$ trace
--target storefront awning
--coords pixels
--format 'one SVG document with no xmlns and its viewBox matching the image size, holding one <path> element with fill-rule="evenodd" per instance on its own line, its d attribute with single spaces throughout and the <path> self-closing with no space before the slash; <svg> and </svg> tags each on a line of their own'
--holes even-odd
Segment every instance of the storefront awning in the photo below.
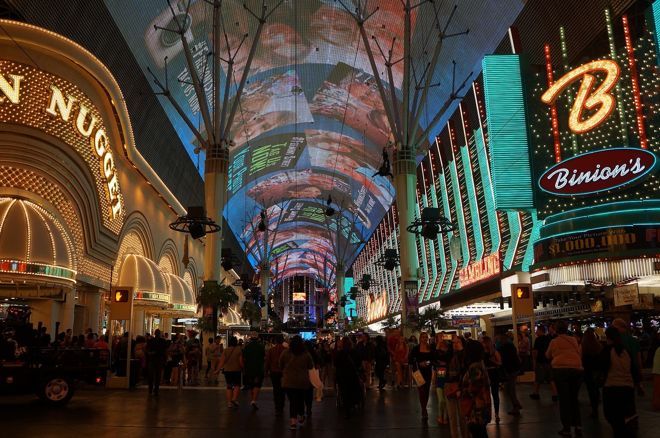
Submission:
<svg viewBox="0 0 660 438">
<path fill-rule="evenodd" d="M 171 300 L 171 310 L 182 318 L 185 315 L 191 315 L 196 313 L 197 309 L 196 301 L 192 290 L 189 284 L 180 277 L 173 274 L 165 274 L 169 284 Z"/>
<path fill-rule="evenodd" d="M 0 281 L 11 282 L 17 281 L 38 284 L 53 284 L 71 287 L 75 282 L 76 272 L 73 246 L 69 237 L 63 226 L 55 217 L 42 207 L 28 200 L 4 197 L 0 197 Z"/>
<path fill-rule="evenodd" d="M 149 259 L 143 256 L 135 254 L 127 254 L 121 265 L 118 282 L 118 286 L 135 288 L 134 303 L 145 305 L 153 305 L 161 307 L 167 307 L 171 301 L 171 296 L 165 276 L 156 263 Z"/>
</svg>

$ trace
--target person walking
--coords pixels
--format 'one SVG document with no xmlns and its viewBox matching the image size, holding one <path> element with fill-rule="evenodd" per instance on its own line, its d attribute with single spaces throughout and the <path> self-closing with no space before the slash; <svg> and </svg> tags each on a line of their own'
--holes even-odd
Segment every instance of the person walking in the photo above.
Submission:
<svg viewBox="0 0 660 438">
<path fill-rule="evenodd" d="M 209 379 L 209 373 L 211 372 L 212 368 L 212 361 L 213 351 L 215 347 L 214 340 L 213 336 L 208 338 L 208 343 L 205 349 L 204 354 L 207 363 L 207 367 L 205 373 L 205 378 L 208 383 Z"/>
<path fill-rule="evenodd" d="M 240 393 L 241 381 L 241 373 L 243 365 L 241 348 L 238 345 L 238 340 L 235 336 L 231 336 L 228 341 L 228 347 L 224 350 L 220 359 L 220 367 L 223 371 L 226 383 L 226 397 L 228 408 L 239 408 L 238 398 Z"/>
<path fill-rule="evenodd" d="M 599 358 L 602 347 L 595 334 L 595 331 L 590 326 L 584 333 L 581 342 L 582 356 L 582 360 L 584 371 L 584 380 L 587 390 L 590 402 L 591 410 L 590 416 L 593 418 L 598 418 L 598 410 L 600 395 L 597 381 L 597 377 L 599 368 Z"/>
<path fill-rule="evenodd" d="M 488 373 L 483 361 L 485 354 L 483 346 L 477 341 L 469 340 L 465 348 L 465 356 L 464 358 L 466 370 L 461 380 L 460 391 L 460 399 L 461 413 L 466 419 L 467 428 L 472 438 L 488 438 L 486 426 L 491 420 L 491 409 L 490 386 L 488 378 Z"/>
<path fill-rule="evenodd" d="M 168 349 L 168 354 L 170 358 L 171 384 L 175 385 L 179 385 L 179 382 L 183 380 L 183 369 L 185 349 L 182 338 L 180 334 L 176 334 L 171 344 Z"/>
<path fill-rule="evenodd" d="M 159 329 L 154 331 L 154 336 L 148 341 L 145 349 L 145 353 L 147 364 L 147 371 L 149 394 L 150 395 L 158 396 L 160 384 L 162 377 L 162 372 L 166 361 L 167 349 L 167 341 L 161 337 L 161 333 Z"/>
<path fill-rule="evenodd" d="M 257 399 L 263 383 L 265 368 L 265 355 L 266 353 L 264 344 L 259 339 L 257 332 L 249 332 L 249 340 L 242 350 L 242 354 L 244 367 L 244 384 L 251 393 L 251 399 L 250 403 L 253 410 L 258 410 Z"/>
<path fill-rule="evenodd" d="M 304 401 L 305 393 L 311 385 L 309 378 L 309 372 L 314 366 L 313 359 L 306 350 L 301 337 L 297 335 L 290 340 L 289 349 L 282 353 L 279 360 L 279 365 L 282 370 L 282 385 L 289 399 L 290 409 L 290 429 L 294 430 L 303 425 L 305 421 Z"/>
<path fill-rule="evenodd" d="M 556 325 L 557 337 L 551 341 L 545 356 L 551 360 L 552 371 L 559 395 L 559 405 L 562 428 L 558 433 L 563 436 L 571 436 L 571 427 L 574 427 L 575 437 L 582 437 L 582 432 L 580 410 L 578 399 L 578 394 L 583 378 L 583 372 L 581 350 L 575 337 L 568 334 L 568 324 L 564 321 L 559 321 Z"/>
<path fill-rule="evenodd" d="M 447 335 L 443 332 L 436 334 L 435 351 L 435 379 L 436 393 L 438 401 L 438 409 L 437 420 L 438 424 L 448 424 L 447 397 L 446 399 L 444 388 L 447 377 L 447 371 L 451 356 L 450 347 L 448 343 L 444 338 Z"/>
<path fill-rule="evenodd" d="M 188 330 L 188 340 L 185 345 L 185 358 L 187 373 L 187 379 L 188 385 L 194 386 L 199 385 L 199 372 L 202 365 L 202 346 L 200 341 L 197 337 L 197 332 L 193 330 Z"/>
<path fill-rule="evenodd" d="M 533 368 L 535 372 L 534 391 L 530 394 L 530 398 L 534 400 L 540 400 L 540 394 L 539 392 L 541 384 L 549 383 L 551 387 L 552 397 L 553 402 L 558 400 L 556 387 L 552 378 L 552 370 L 549 361 L 546 356 L 546 352 L 552 338 L 547 332 L 545 326 L 538 326 L 532 352 Z"/>
<path fill-rule="evenodd" d="M 285 395 L 282 385 L 282 369 L 280 368 L 279 361 L 281 354 L 285 351 L 285 347 L 283 345 L 284 340 L 282 335 L 278 335 L 275 339 L 275 345 L 270 348 L 266 353 L 265 362 L 265 373 L 270 376 L 271 382 L 273 389 L 273 396 L 275 408 L 275 414 L 278 416 L 282 415 L 284 409 Z"/>
<path fill-rule="evenodd" d="M 221 341 L 222 340 L 221 336 L 216 336 L 214 341 L 214 345 L 211 351 L 211 363 L 212 367 L 211 374 L 211 383 L 217 384 L 218 380 L 220 371 L 220 359 L 224 350 L 224 347 Z"/>
<path fill-rule="evenodd" d="M 394 350 L 393 361 L 395 366 L 396 378 L 396 388 L 399 389 L 403 386 L 404 382 L 404 377 L 408 360 L 408 356 L 409 352 L 407 344 L 405 338 L 401 337 L 397 339 L 398 341 Z"/>
<path fill-rule="evenodd" d="M 484 364 L 487 370 L 490 387 L 492 403 L 494 408 L 495 418 L 496 425 L 500 423 L 499 411 L 500 403 L 499 388 L 503 375 L 502 360 L 500 354 L 496 349 L 492 339 L 488 336 L 482 336 L 482 343 L 484 350 Z"/>
<path fill-rule="evenodd" d="M 421 332 L 419 338 L 419 343 L 414 346 L 409 356 L 409 364 L 413 373 L 419 371 L 418 378 L 421 374 L 422 380 L 416 380 L 422 420 L 425 421 L 428 419 L 428 414 L 427 407 L 433 371 L 433 364 L 435 359 L 433 351 L 429 341 L 429 335 L 425 332 Z"/>
<path fill-rule="evenodd" d="M 599 361 L 604 378 L 603 397 L 603 407 L 604 415 L 614 432 L 614 438 L 635 438 L 637 434 L 638 417 L 635 404 L 635 388 L 640 380 L 640 371 L 633 358 L 633 354 L 625 347 L 621 333 L 616 327 L 609 327 L 606 331 L 607 345 L 600 354 Z"/>
<path fill-rule="evenodd" d="M 386 384 L 386 379 L 385 374 L 387 367 L 389 363 L 389 355 L 386 344 L 382 336 L 377 336 L 375 339 L 374 358 L 375 362 L 375 374 L 378 380 L 378 388 L 381 392 L 385 388 Z"/>
<path fill-rule="evenodd" d="M 520 370 L 524 372 L 527 371 L 532 371 L 531 349 L 531 342 L 529 337 L 527 331 L 524 330 L 519 333 L 518 348 L 518 353 L 521 365 Z"/>
<path fill-rule="evenodd" d="M 505 375 L 504 384 L 504 391 L 512 407 L 508 414 L 519 417 L 522 406 L 517 397 L 516 384 L 517 378 L 520 371 L 521 364 L 515 347 L 507 334 L 503 334 L 500 338 L 500 345 L 499 350 Z"/>
<path fill-rule="evenodd" d="M 460 413 L 460 385 L 464 371 L 464 351 L 462 338 L 453 333 L 452 338 L 451 356 L 447 370 L 447 377 L 445 382 L 444 391 L 447 401 L 447 407 L 450 429 L 451 438 L 469 438 L 465 417 Z"/>
</svg>

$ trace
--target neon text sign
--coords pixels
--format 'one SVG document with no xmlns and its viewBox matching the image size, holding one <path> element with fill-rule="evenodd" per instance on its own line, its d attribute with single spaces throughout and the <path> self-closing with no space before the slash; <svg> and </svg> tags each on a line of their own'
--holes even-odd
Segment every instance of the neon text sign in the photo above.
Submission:
<svg viewBox="0 0 660 438">
<path fill-rule="evenodd" d="M 597 60 L 582 65 L 568 72 L 543 93 L 541 100 L 548 105 L 552 105 L 563 91 L 573 83 L 581 79 L 581 83 L 574 102 L 569 114 L 568 124 L 571 131 L 577 134 L 581 134 L 591 131 L 606 121 L 616 106 L 616 98 L 610 93 L 620 78 L 621 71 L 617 63 L 611 60 Z M 605 74 L 601 85 L 594 89 L 596 81 L 595 72 Z M 594 112 L 584 119 L 585 110 Z"/>
<path fill-rule="evenodd" d="M 108 214 L 110 220 L 120 217 L 123 209 L 118 177 L 114 159 L 106 129 L 98 111 L 77 87 L 59 78 L 28 66 L 7 61 L 0 61 L 0 107 L 6 107 L 7 111 L 0 113 L 0 122 L 19 123 L 40 129 L 59 138 L 85 156 L 90 147 L 93 153 L 94 161 L 98 160 L 100 185 L 104 186 L 109 207 Z"/>
</svg>

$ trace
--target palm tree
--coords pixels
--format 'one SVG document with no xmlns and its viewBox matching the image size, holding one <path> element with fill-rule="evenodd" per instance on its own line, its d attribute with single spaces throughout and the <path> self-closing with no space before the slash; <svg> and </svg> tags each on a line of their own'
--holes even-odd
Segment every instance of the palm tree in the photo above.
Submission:
<svg viewBox="0 0 660 438">
<path fill-rule="evenodd" d="M 212 308 L 211 318 L 205 317 L 199 318 L 206 321 L 199 321 L 198 326 L 203 329 L 207 329 L 215 335 L 217 333 L 218 319 L 218 311 L 225 313 L 231 305 L 237 303 L 239 298 L 233 287 L 223 284 L 219 284 L 214 281 L 206 281 L 198 293 L 197 298 L 198 311 L 203 309 Z"/>
</svg>

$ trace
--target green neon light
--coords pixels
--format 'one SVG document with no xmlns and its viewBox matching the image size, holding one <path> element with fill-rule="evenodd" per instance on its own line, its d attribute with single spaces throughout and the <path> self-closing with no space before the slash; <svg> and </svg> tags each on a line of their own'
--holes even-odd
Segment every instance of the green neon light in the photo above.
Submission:
<svg viewBox="0 0 660 438">
<path fill-rule="evenodd" d="M 463 202 L 461 197 L 458 177 L 456 165 L 456 161 L 452 160 L 449 167 L 452 183 L 452 189 L 454 196 L 454 200 L 456 208 L 457 220 L 459 231 L 459 236 L 461 239 L 462 267 L 466 267 L 470 263 L 469 246 L 467 238 L 467 232 L 463 208 Z"/>
<path fill-rule="evenodd" d="M 444 169 L 442 169 L 439 175 L 440 180 L 442 185 L 441 192 L 443 203 L 444 216 L 450 220 L 453 220 L 451 213 L 449 202 L 448 191 Z M 452 284 L 458 267 L 458 263 L 450 254 L 449 256 L 451 267 L 451 272 L 449 275 L 449 281 L 445 282 L 447 278 L 443 278 L 443 282 L 444 286 L 442 293 L 448 293 L 451 289 Z M 444 252 L 446 255 L 449 251 L 448 250 Z M 443 257 L 443 260 L 446 260 L 446 257 Z M 447 269 L 444 270 L 447 272 Z"/>
<path fill-rule="evenodd" d="M 505 270 L 512 269 L 515 258 L 517 252 L 522 231 L 521 226 L 521 221 L 518 212 L 508 211 L 507 215 L 510 231 L 510 242 L 507 249 L 503 264 Z"/>
<path fill-rule="evenodd" d="M 436 268 L 432 296 L 434 298 L 438 296 L 441 292 L 441 281 L 443 281 L 447 271 L 443 236 L 439 236 L 436 240 L 434 246 L 434 261 Z M 433 182 L 431 188 L 431 200 L 433 208 L 439 208 L 436 186 L 436 177 L 433 172 L 433 166 L 430 167 Z M 441 274 L 437 276 L 437 260 L 440 260 L 440 270 Z"/>
<path fill-rule="evenodd" d="M 481 227 L 481 212 L 479 211 L 471 160 L 469 154 L 468 146 L 460 148 L 462 161 L 465 174 L 465 180 L 469 203 L 475 246 L 475 260 L 481 260 L 484 253 L 484 245 Z"/>
<path fill-rule="evenodd" d="M 419 235 L 417 235 L 417 242 L 418 252 L 421 253 L 422 259 L 421 265 L 423 272 L 422 284 L 420 285 L 419 292 L 420 290 L 419 299 L 423 300 L 425 296 L 429 281 L 428 268 L 426 246 L 425 239 Z M 417 217 L 421 217 L 420 203 L 418 196 L 415 206 Z M 421 251 L 418 249 L 421 248 Z"/>
<path fill-rule="evenodd" d="M 432 240 L 427 242 L 429 250 L 430 261 L 432 276 L 430 281 L 428 290 L 430 291 L 428 299 L 434 294 L 435 290 L 435 286 L 437 279 L 437 266 L 435 248 L 435 244 Z M 428 196 L 424 193 L 423 198 L 424 203 L 428 208 L 429 202 Z M 431 186 L 430 191 L 432 193 L 434 192 L 434 188 L 435 187 Z M 437 241 L 442 237 L 438 236 Z"/>
<path fill-rule="evenodd" d="M 495 201 L 490 172 L 490 166 L 486 149 L 484 142 L 483 131 L 480 127 L 475 133 L 476 144 L 478 155 L 479 168 L 483 185 L 485 201 L 486 203 L 489 232 L 492 244 L 492 253 L 499 251 L 501 243 L 501 233 L 498 220 L 497 213 L 495 209 Z"/>
<path fill-rule="evenodd" d="M 583 233 L 587 231 L 592 231 L 604 229 L 617 228 L 629 227 L 642 226 L 660 226 L 660 223 L 656 222 L 643 222 L 630 224 L 620 225 L 610 225 L 598 227 L 589 228 L 588 230 L 573 230 L 565 232 L 553 234 L 539 239 L 534 243 L 537 243 L 548 239 L 560 237 L 568 235 L 577 234 Z"/>
<path fill-rule="evenodd" d="M 527 209 L 533 208 L 533 186 L 529 155 L 530 148 L 527 136 L 528 123 L 525 108 L 520 57 L 516 55 L 488 55 L 482 61 L 484 89 L 491 157 L 490 156 L 496 210 Z"/>
<path fill-rule="evenodd" d="M 586 216 L 582 213 L 592 210 L 605 210 L 611 213 L 616 212 L 620 206 L 638 205 L 638 209 L 643 209 L 656 208 L 660 207 L 660 200 L 627 200 L 625 201 L 620 201 L 597 205 L 588 206 L 575 209 L 565 212 L 556 213 L 546 217 L 545 222 L 546 224 L 561 221 L 560 217 L 568 216 L 575 218 Z M 631 208 L 625 208 L 625 210 L 629 210 Z"/>
<path fill-rule="evenodd" d="M 624 110 L 620 84 L 618 80 L 615 86 L 615 93 L 617 104 L 617 109 L 619 114 L 621 138 L 624 144 L 628 144 L 627 124 Z M 605 14 L 606 24 L 610 54 L 611 60 L 617 61 L 618 58 L 616 48 L 613 25 L 611 15 L 609 8 L 605 8 Z"/>
<path fill-rule="evenodd" d="M 657 65 L 660 65 L 660 37 L 659 33 L 660 27 L 660 1 L 656 0 L 651 7 L 651 20 L 650 20 L 652 24 L 655 43 L 656 55 Z"/>
<path fill-rule="evenodd" d="M 540 237 L 540 230 L 542 226 L 542 221 L 538 220 L 537 214 L 537 210 L 531 210 L 530 212 L 532 220 L 532 228 L 523 260 L 522 265 L 522 270 L 529 273 L 531 265 L 534 263 L 534 252 L 533 248 L 535 243 Z"/>
</svg>

